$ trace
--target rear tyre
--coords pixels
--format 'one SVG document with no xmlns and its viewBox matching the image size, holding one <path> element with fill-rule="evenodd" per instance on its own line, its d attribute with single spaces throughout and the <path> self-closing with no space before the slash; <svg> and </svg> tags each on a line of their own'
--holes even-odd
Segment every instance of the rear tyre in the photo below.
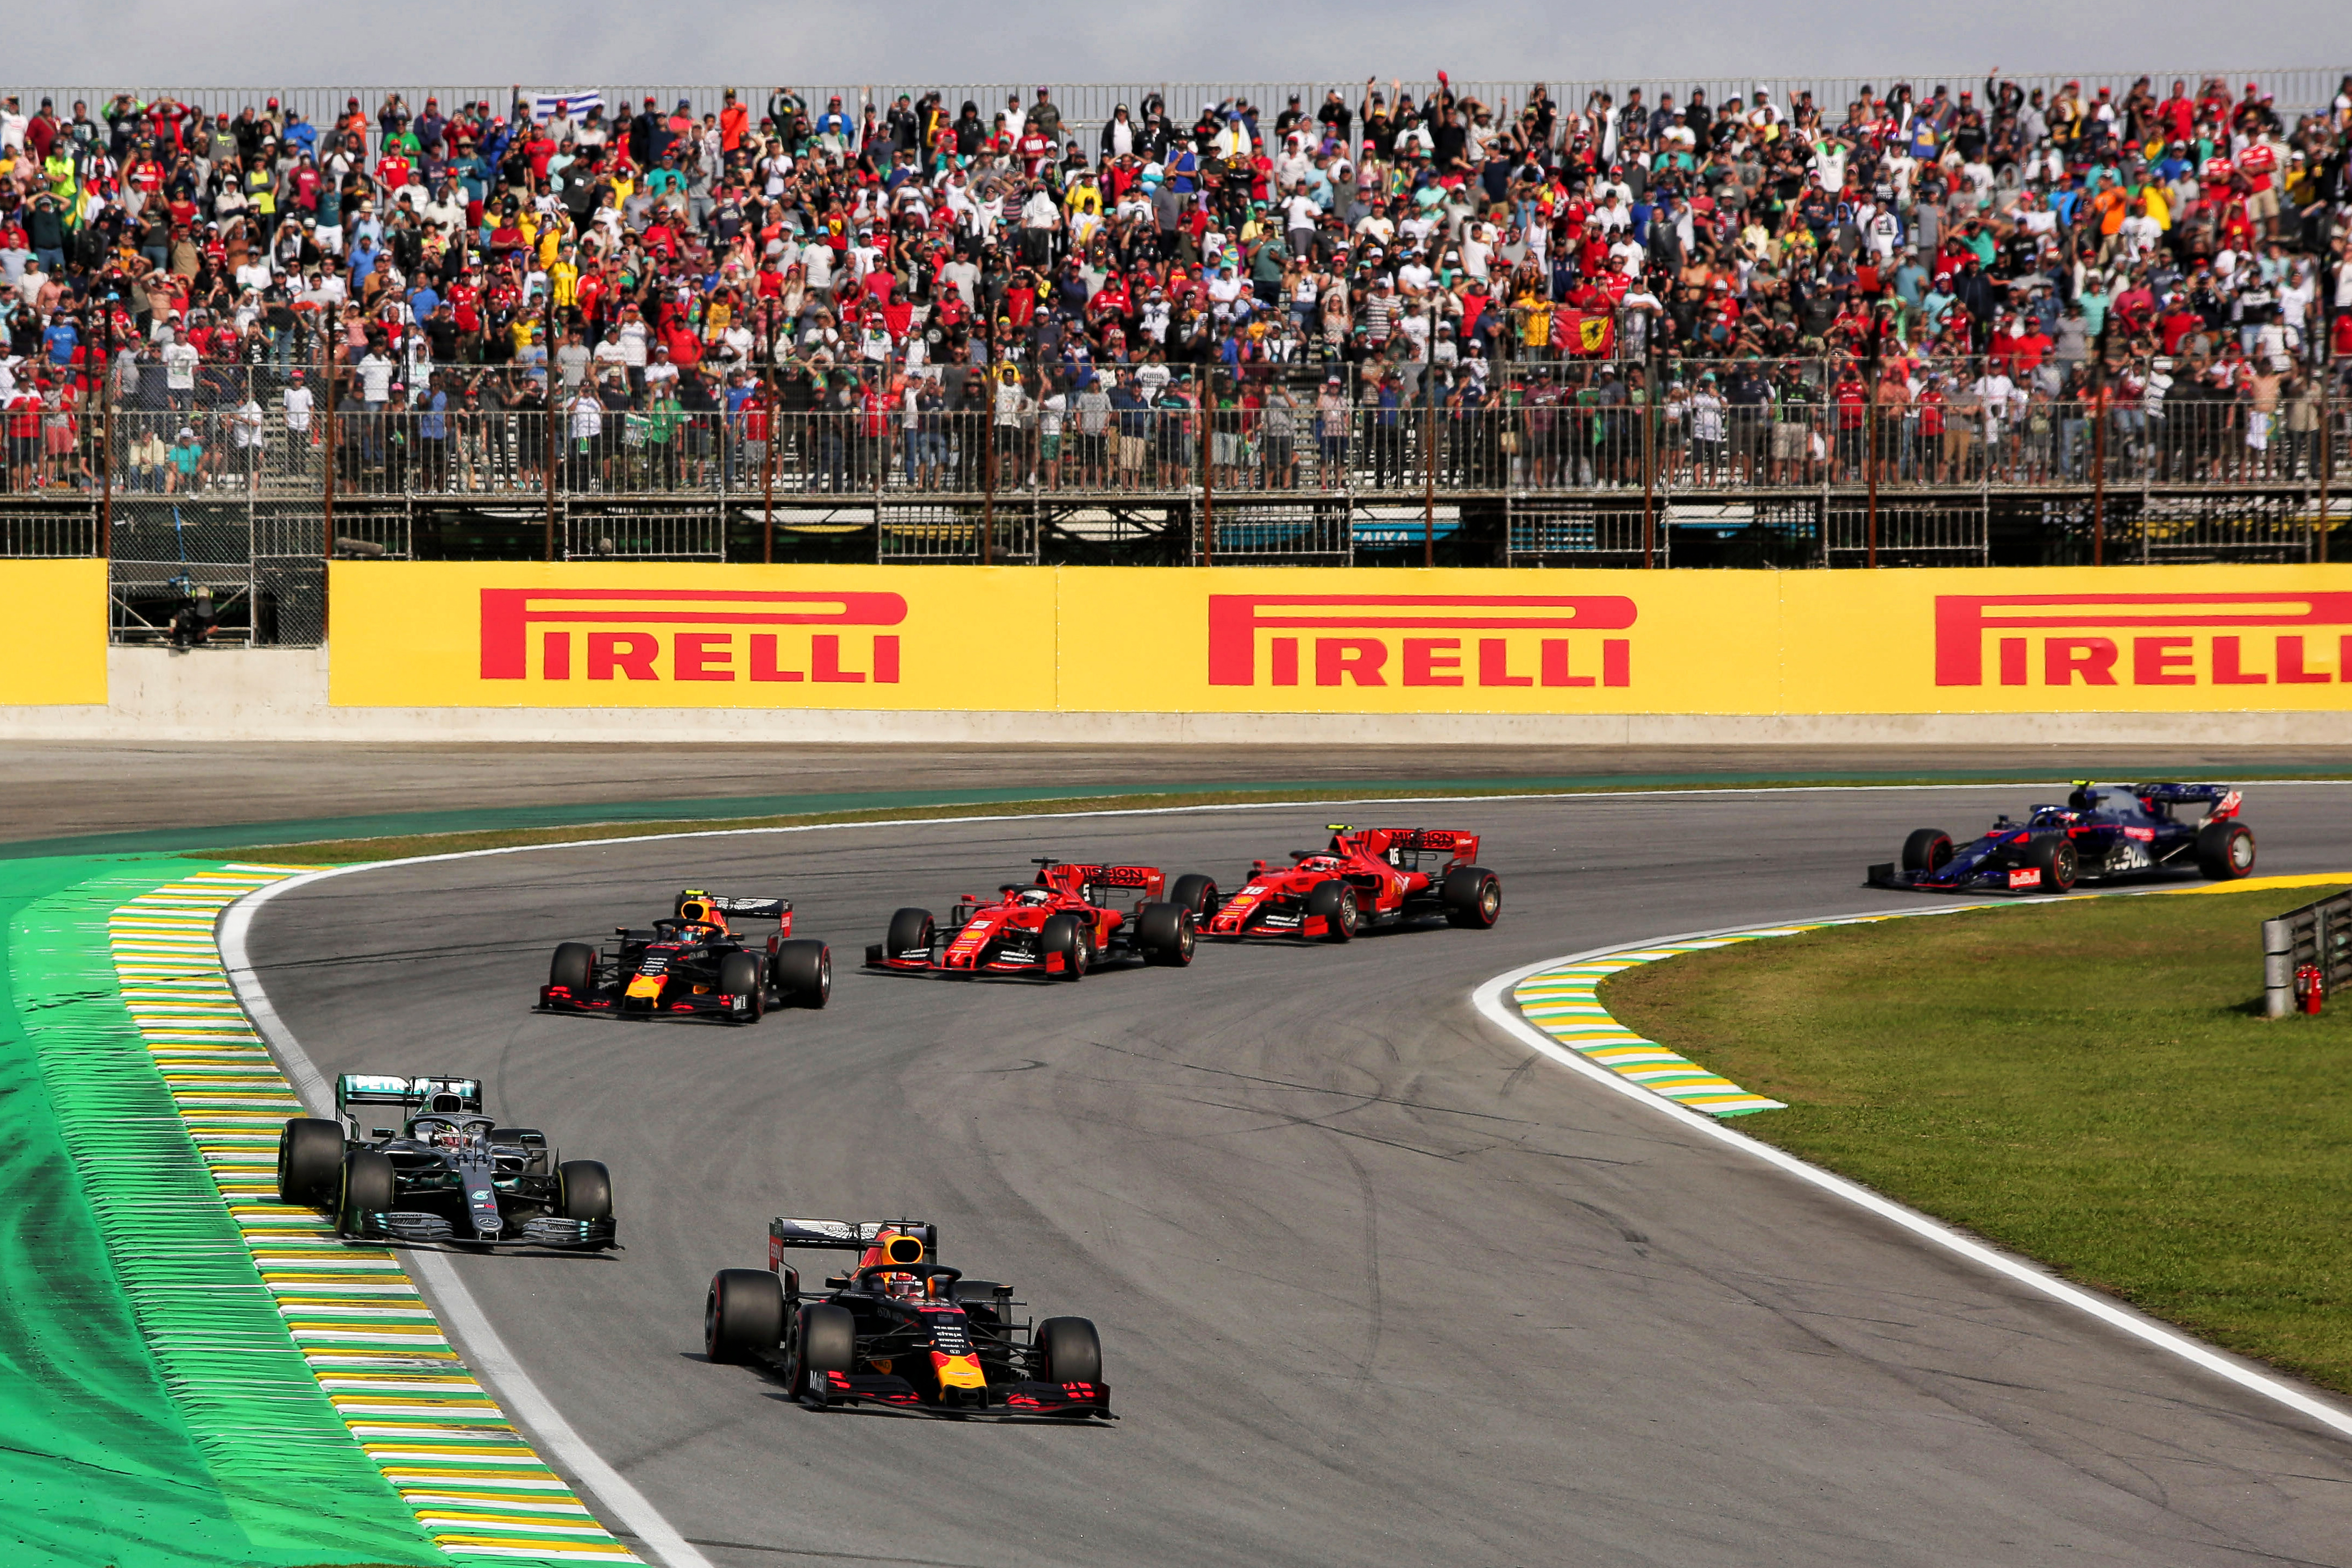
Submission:
<svg viewBox="0 0 2352 1568">
<path fill-rule="evenodd" d="M 795 939 L 780 943 L 774 954 L 772 971 L 772 983 L 782 1005 L 823 1009 L 828 1003 L 832 987 L 832 963 L 828 945 L 817 939 Z"/>
<path fill-rule="evenodd" d="M 2042 870 L 2041 890 L 2046 893 L 2064 893 L 2073 890 L 2079 879 L 2079 856 L 2073 842 L 2065 837 L 2054 835 L 2035 839 L 2029 845 L 2025 863 Z"/>
<path fill-rule="evenodd" d="M 1076 918 L 1067 913 L 1056 913 L 1045 920 L 1040 933 L 1040 952 L 1045 955 L 1061 954 L 1064 962 L 1059 978 L 1073 982 L 1082 979 L 1087 970 L 1092 954 L 1087 932 Z"/>
<path fill-rule="evenodd" d="M 739 1022 L 756 1022 L 763 1013 L 767 987 L 761 955 L 740 951 L 723 954 L 717 969 L 716 989 L 722 995 L 749 996 L 751 1002 L 747 1013 L 738 1016 Z"/>
<path fill-rule="evenodd" d="M 781 1281 L 775 1274 L 763 1270 L 736 1268 L 720 1270 L 713 1277 L 707 1298 L 704 1327 L 706 1355 L 713 1363 L 738 1363 L 751 1362 L 774 1352 L 781 1343 L 784 1321 L 784 1303 Z"/>
<path fill-rule="evenodd" d="M 288 1121 L 281 1131 L 278 1159 L 278 1190 L 280 1202 L 301 1206 L 319 1206 L 335 1196 L 344 1149 L 343 1129 L 338 1121 L 298 1117 Z"/>
<path fill-rule="evenodd" d="M 1219 904 L 1218 889 L 1213 879 L 1202 874 L 1187 874 L 1177 879 L 1170 895 L 1170 900 L 1190 910 L 1196 923 L 1204 922 L 1213 915 Z"/>
<path fill-rule="evenodd" d="M 1360 906 L 1358 890 L 1350 884 L 1336 878 L 1318 884 L 1308 892 L 1304 913 L 1309 917 L 1321 917 L 1326 922 L 1324 941 L 1343 944 L 1352 940 L 1360 925 Z"/>
<path fill-rule="evenodd" d="M 1138 919 L 1136 942 L 1149 963 L 1166 966 L 1187 966 L 1192 962 L 1197 947 L 1197 928 L 1192 911 L 1183 905 L 1164 902 L 1146 905 Z"/>
<path fill-rule="evenodd" d="M 1450 924 L 1467 929 L 1490 929 L 1499 918 L 1501 896 L 1498 878 L 1490 871 L 1475 867 L 1460 867 L 1448 873 L 1441 888 L 1441 903 Z"/>
<path fill-rule="evenodd" d="M 1938 829 L 1920 828 L 1909 834 L 1903 846 L 1900 863 L 1904 871 L 1916 873 L 1938 871 L 1953 858 L 1954 846 L 1949 835 Z"/>
<path fill-rule="evenodd" d="M 885 959 L 895 960 L 914 957 L 919 950 L 922 958 L 929 959 L 935 934 L 935 923 L 929 910 L 913 908 L 902 908 L 894 913 L 889 923 L 884 953 Z"/>
<path fill-rule="evenodd" d="M 1034 1342 L 1042 1353 L 1044 1381 L 1057 1383 L 1099 1383 L 1101 1379 L 1101 1352 L 1097 1329 L 1090 1320 L 1075 1317 L 1060 1317 L 1046 1320 L 1037 1325 Z"/>
<path fill-rule="evenodd" d="M 2198 833 L 2195 850 L 2199 868 L 2205 879 L 2216 880 L 2240 879 L 2249 875 L 2256 863 L 2255 837 L 2249 827 L 2232 818 L 2205 824 Z"/>
<path fill-rule="evenodd" d="M 551 963 L 550 985 L 567 988 L 576 996 L 593 989 L 597 950 L 590 944 L 579 942 L 563 942 L 555 949 Z"/>
<path fill-rule="evenodd" d="M 613 1217 L 612 1182 L 605 1164 L 593 1161 L 569 1161 L 558 1166 L 558 1212 L 564 1218 L 593 1221 L 605 1220 Z"/>
<path fill-rule="evenodd" d="M 345 1154 L 341 1164 L 337 1199 L 338 1229 L 348 1234 L 357 1231 L 361 1215 L 390 1211 L 396 1200 L 397 1184 L 394 1165 L 387 1155 L 373 1150 L 354 1150 Z"/>
<path fill-rule="evenodd" d="M 822 1382 L 812 1387 L 812 1375 L 855 1371 L 856 1352 L 856 1321 L 849 1310 L 831 1302 L 814 1302 L 803 1306 L 798 1316 L 790 1387 L 795 1395 L 824 1397 Z"/>
</svg>

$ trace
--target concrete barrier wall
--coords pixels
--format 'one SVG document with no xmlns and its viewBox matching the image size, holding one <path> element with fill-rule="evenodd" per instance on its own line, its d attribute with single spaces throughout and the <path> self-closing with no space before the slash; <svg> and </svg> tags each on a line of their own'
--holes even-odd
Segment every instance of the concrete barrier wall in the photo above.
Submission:
<svg viewBox="0 0 2352 1568">
<path fill-rule="evenodd" d="M 337 707 L 330 705 L 328 650 L 115 648 L 108 654 L 108 704 L 0 707 L 0 739 L 418 742 L 864 742 L 914 744 L 994 742 L 1089 743 L 1305 742 L 1351 744 L 1519 743 L 1561 745 L 1882 744 L 1911 752 L 1962 744 L 2178 744 L 2201 747 L 2352 744 L 2352 711 L 1762 715 L 1357 713 L 1353 714 L 877 710 L 873 710 L 448 708 Z"/>
</svg>

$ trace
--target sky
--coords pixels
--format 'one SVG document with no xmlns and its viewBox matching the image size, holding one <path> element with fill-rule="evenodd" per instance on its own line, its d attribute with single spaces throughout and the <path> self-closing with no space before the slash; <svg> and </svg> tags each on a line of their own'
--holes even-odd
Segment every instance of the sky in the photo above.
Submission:
<svg viewBox="0 0 2352 1568">
<path fill-rule="evenodd" d="M 2241 9 L 2210 0 L 1817 0 L 1811 6 L 1519 0 L 1447 5 L 1423 0 L 1190 0 L 1150 6 L 1052 0 L 988 8 L 910 3 L 877 6 L 727 0 L 673 6 L 636 0 L 394 0 L 370 7 L 255 0 L 217 7 L 173 0 L 76 0 L 65 26 L 13 26 L 4 74 L 20 85 L 372 85 L 499 81 L 539 87 L 793 81 L 1349 81 L 1449 73 L 1460 80 L 1572 80 L 1813 74 L 1977 79 L 1996 64 L 2012 73 L 2352 66 L 2352 6 L 2340 0 L 2281 0 Z"/>
</svg>

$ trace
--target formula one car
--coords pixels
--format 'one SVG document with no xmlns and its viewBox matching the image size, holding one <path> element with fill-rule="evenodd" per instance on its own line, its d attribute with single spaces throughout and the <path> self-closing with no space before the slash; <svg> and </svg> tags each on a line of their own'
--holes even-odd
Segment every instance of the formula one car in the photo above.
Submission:
<svg viewBox="0 0 2352 1568">
<path fill-rule="evenodd" d="M 332 1209 L 341 1236 L 485 1246 L 516 1245 L 593 1249 L 612 1247 L 615 1238 L 611 1177 L 604 1164 L 593 1161 L 559 1162 L 539 1130 L 501 1126 L 484 1112 L 479 1080 L 443 1074 L 420 1076 L 342 1075 L 336 1084 L 336 1119 L 295 1118 L 284 1124 L 278 1146 L 278 1187 L 282 1203 Z M 367 1126 L 353 1108 L 398 1107 L 398 1127 Z"/>
<path fill-rule="evenodd" d="M 866 948 L 867 966 L 903 971 L 936 971 L 956 974 L 1019 973 L 1076 981 L 1107 962 L 1133 962 L 1181 967 L 1192 963 L 1200 918 L 1216 900 L 1213 880 L 1196 874 L 1179 877 L 1171 889 L 1162 870 L 1150 867 L 1068 864 L 1041 857 L 1033 884 L 1001 884 L 994 900 L 966 893 L 953 908 L 944 931 L 926 909 L 902 908 L 894 913 L 884 942 Z M 1137 896 L 1126 910 L 1113 907 L 1113 900 L 1125 891 Z"/>
<path fill-rule="evenodd" d="M 1096 1327 L 1084 1318 L 1016 1319 L 1011 1286 L 963 1278 L 960 1270 L 938 1264 L 939 1227 L 916 1221 L 858 1222 L 779 1218 L 770 1224 L 768 1269 L 721 1269 L 711 1279 L 704 1316 L 706 1352 L 713 1363 L 764 1363 L 782 1373 L 793 1396 L 813 1408 L 868 1404 L 935 1415 L 996 1417 L 1112 1418 Z M 799 1248 L 859 1252 L 856 1268 L 824 1280 L 824 1293 L 803 1295 L 799 1273 L 783 1259 Z"/>
<path fill-rule="evenodd" d="M 1923 890 L 2065 893 L 2082 882 L 2127 879 L 2194 867 L 2208 879 L 2227 880 L 2247 877 L 2257 858 L 2254 834 L 2238 818 L 2242 792 L 2220 784 L 2096 784 L 2077 782 L 2065 805 L 2035 805 L 2022 824 L 2002 815 L 1986 834 L 1956 849 L 1949 835 L 1938 829 L 1920 828 L 1907 836 L 1899 861 L 1869 866 L 1868 884 Z M 2174 815 L 2180 806 L 2193 808 L 2186 817 Z"/>
<path fill-rule="evenodd" d="M 1323 851 L 1292 851 L 1288 868 L 1256 860 L 1244 885 L 1210 915 L 1204 930 L 1219 941 L 1257 936 L 1314 938 L 1343 943 L 1367 929 L 1443 916 L 1449 924 L 1472 929 L 1490 929 L 1500 916 L 1501 896 L 1498 877 L 1475 864 L 1480 837 L 1475 834 L 1437 829 L 1359 828 L 1333 823 L 1330 842 Z"/>
<path fill-rule="evenodd" d="M 672 916 L 655 921 L 650 928 L 615 928 L 615 941 L 600 948 L 583 942 L 558 945 L 538 1005 L 543 1011 L 604 1013 L 643 1019 L 659 1016 L 713 1016 L 735 1023 L 755 1023 L 770 1006 L 793 1005 L 820 1009 L 829 1001 L 833 975 L 829 946 L 816 939 L 793 939 L 791 901 L 781 898 L 719 898 L 696 889 L 679 893 Z M 729 917 L 743 920 L 774 920 L 779 931 L 761 945 L 730 930 Z"/>
</svg>

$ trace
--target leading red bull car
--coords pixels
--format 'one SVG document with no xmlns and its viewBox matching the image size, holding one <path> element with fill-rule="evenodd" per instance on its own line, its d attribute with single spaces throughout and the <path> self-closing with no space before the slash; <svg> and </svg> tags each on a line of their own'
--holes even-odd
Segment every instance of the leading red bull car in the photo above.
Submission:
<svg viewBox="0 0 2352 1568">
<path fill-rule="evenodd" d="M 1036 1323 L 1018 1317 L 1011 1286 L 972 1279 L 938 1262 L 939 1227 L 922 1221 L 858 1222 L 778 1217 L 770 1224 L 768 1269 L 720 1269 L 705 1298 L 705 1350 L 712 1362 L 764 1363 L 782 1373 L 793 1396 L 813 1408 L 870 1405 L 929 1415 L 1020 1418 L 1112 1419 L 1097 1331 L 1088 1319 L 1058 1316 Z M 803 1249 L 855 1251 L 856 1267 L 825 1279 L 821 1291 L 803 1294 L 800 1273 L 785 1260 Z"/>
<path fill-rule="evenodd" d="M 1145 866 L 1066 863 L 1042 857 L 1033 883 L 1001 885 L 994 900 L 966 893 L 953 908 L 944 930 L 924 908 L 903 908 L 894 912 L 884 942 L 866 947 L 867 966 L 903 972 L 939 972 L 968 977 L 993 973 L 1075 981 L 1107 963 L 1134 962 L 1180 967 L 1191 964 L 1197 948 L 1199 914 L 1214 904 L 1217 890 L 1210 879 L 1193 874 L 1169 880 L 1162 869 Z"/>
<path fill-rule="evenodd" d="M 1208 915 L 1205 932 L 1219 941 L 1276 936 L 1346 942 L 1366 930 L 1438 918 L 1465 929 L 1490 929 L 1499 918 L 1502 894 L 1497 875 L 1476 864 L 1480 835 L 1449 829 L 1365 828 L 1333 823 L 1325 849 L 1292 851 L 1288 867 L 1256 860 L 1245 883 Z"/>
</svg>

